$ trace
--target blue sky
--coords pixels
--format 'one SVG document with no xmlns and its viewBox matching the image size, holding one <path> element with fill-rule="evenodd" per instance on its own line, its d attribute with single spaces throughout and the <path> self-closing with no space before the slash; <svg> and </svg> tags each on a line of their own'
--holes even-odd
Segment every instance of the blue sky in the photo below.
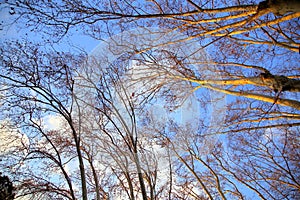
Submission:
<svg viewBox="0 0 300 200">
<path fill-rule="evenodd" d="M 27 39 L 33 42 L 37 42 L 39 43 L 44 41 L 47 36 L 44 36 L 41 34 L 30 30 L 30 28 L 24 26 L 21 19 L 15 23 L 14 22 L 17 16 L 16 14 L 12 15 L 9 13 L 10 9 L 9 7 L 4 7 L 4 5 L 0 3 L 0 20 L 1 18 L 0 25 L 0 43 L 10 40 L 14 41 L 20 39 Z M 81 31 L 77 31 L 74 29 L 70 29 L 70 32 L 60 41 L 53 46 L 59 50 L 64 51 L 72 51 L 78 48 L 83 50 L 89 53 L 101 42 L 97 40 L 85 35 Z"/>
</svg>

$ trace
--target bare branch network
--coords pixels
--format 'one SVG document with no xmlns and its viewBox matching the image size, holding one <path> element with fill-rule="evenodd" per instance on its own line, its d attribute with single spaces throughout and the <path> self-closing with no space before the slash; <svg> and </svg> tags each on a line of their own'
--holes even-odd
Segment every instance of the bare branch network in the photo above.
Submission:
<svg viewBox="0 0 300 200">
<path fill-rule="evenodd" d="M 5 36 L 1 39 L 0 56 L 0 165 L 1 172 L 0 199 L 95 199 L 99 200 L 120 199 L 141 200 L 174 199 L 190 200 L 209 199 L 300 199 L 299 148 L 300 128 L 300 75 L 299 60 L 300 34 L 299 30 L 300 0 L 224 0 L 220 1 L 180 0 L 58 0 L 8 0 L 0 4 L 0 12 L 4 19 L 0 26 L 0 32 Z M 90 41 L 99 45 L 90 53 L 86 47 Z"/>
</svg>

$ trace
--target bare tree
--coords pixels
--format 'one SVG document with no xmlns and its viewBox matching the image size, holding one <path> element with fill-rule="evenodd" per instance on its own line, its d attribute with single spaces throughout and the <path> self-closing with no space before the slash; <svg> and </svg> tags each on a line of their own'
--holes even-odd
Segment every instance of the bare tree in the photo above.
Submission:
<svg viewBox="0 0 300 200">
<path fill-rule="evenodd" d="M 238 1 L 225 1 L 221 3 L 217 3 L 213 1 L 204 2 L 190 1 L 192 0 L 180 1 L 175 4 L 170 1 L 150 0 L 152 1 L 112 1 L 108 2 L 104 1 L 72 2 L 60 2 L 52 1 L 48 2 L 24 1 L 8 2 L 7 5 L 14 10 L 14 14 L 25 20 L 27 26 L 33 26 L 37 30 L 42 30 L 45 25 L 49 28 L 44 31 L 48 34 L 65 35 L 73 27 L 81 26 L 88 31 L 90 35 L 101 38 L 108 34 L 112 33 L 112 30 L 104 31 L 103 27 L 116 25 L 122 30 L 138 26 L 142 27 L 147 26 L 157 26 L 174 30 L 185 31 L 188 36 L 184 39 L 200 38 L 207 36 L 218 37 L 212 40 L 218 40 L 224 37 L 242 43 L 250 44 L 275 45 L 297 52 L 299 44 L 294 38 L 298 36 L 294 29 L 286 30 L 286 24 L 279 24 L 299 17 L 299 1 L 293 0 L 288 2 L 271 0 L 258 2 L 246 1 L 242 4 Z"/>
<path fill-rule="evenodd" d="M 59 52 L 54 52 L 53 56 L 42 51 L 35 45 L 17 43 L 11 43 L 7 46 L 1 49 L 2 54 L 1 61 L 3 72 L 1 75 L 1 86 L 6 94 L 1 100 L 2 104 L 1 108 L 13 122 L 16 127 L 24 129 L 30 142 L 26 147 L 27 155 L 23 158 L 23 162 L 35 159 L 45 159 L 49 161 L 53 167 L 58 168 L 69 187 L 66 191 L 58 186 L 52 185 L 45 179 L 45 183 L 34 182 L 30 180 L 31 184 L 25 183 L 22 185 L 31 192 L 39 191 L 52 192 L 52 190 L 71 199 L 75 199 L 75 195 L 72 186 L 71 180 L 64 167 L 65 163 L 63 152 L 60 151 L 64 149 L 65 142 L 72 142 L 76 148 L 75 154 L 79 161 L 79 168 L 81 173 L 82 192 L 83 198 L 87 198 L 85 174 L 82 153 L 80 149 L 81 144 L 80 137 L 80 130 L 75 126 L 72 114 L 72 110 L 76 103 L 72 95 L 73 86 L 72 79 L 72 75 L 68 65 L 75 66 L 76 61 L 71 59 L 70 55 L 64 54 L 65 56 L 60 55 Z M 45 125 L 42 118 L 52 113 L 61 116 L 69 126 L 70 130 L 67 135 L 73 139 L 65 141 L 60 135 L 66 133 L 60 132 L 55 132 L 45 129 Z M 29 174 L 30 174 L 30 166 L 27 166 Z M 49 169 L 49 165 L 46 164 L 45 167 Z M 45 172 L 43 175 L 47 177 Z"/>
<path fill-rule="evenodd" d="M 264 1 L 170 1 L 155 0 L 145 1 L 27 1 L 8 1 L 2 7 L 15 17 L 13 23 L 20 24 L 36 33 L 43 32 L 46 39 L 58 42 L 69 34 L 81 33 L 103 41 L 106 45 L 104 50 L 93 55 L 74 55 L 70 53 L 58 53 L 24 42 L 11 43 L 1 49 L 1 109 L 9 121 L 3 121 L 12 133 L 17 133 L 14 139 L 19 145 L 16 152 L 10 152 L 14 160 L 5 155 L 2 166 L 9 166 L 8 172 L 22 177 L 17 185 L 22 195 L 41 195 L 71 199 L 81 198 L 110 199 L 117 196 L 132 199 L 245 199 L 253 197 L 264 199 L 299 199 L 299 163 L 298 146 L 300 109 L 299 94 L 300 89 L 298 60 L 299 56 L 299 1 L 268 0 Z M 200 108 L 190 105 L 191 109 L 200 109 L 202 113 L 186 122 L 181 124 L 171 115 L 180 109 L 190 111 L 185 104 L 192 98 Z M 47 130 L 43 121 L 46 116 L 54 114 L 61 117 L 64 125 L 58 130 Z M 40 169 L 51 169 L 60 175 L 59 181 L 53 181 L 51 172 L 44 173 L 31 167 L 34 160 L 40 161 Z M 68 173 L 67 165 L 76 161 L 77 168 Z M 163 112 L 153 111 L 155 102 Z M 29 141 L 20 139 L 23 133 Z M 222 105 L 225 95 L 228 101 Z M 157 116 L 162 113 L 168 117 Z M 67 187 L 61 187 L 64 182 Z"/>
</svg>

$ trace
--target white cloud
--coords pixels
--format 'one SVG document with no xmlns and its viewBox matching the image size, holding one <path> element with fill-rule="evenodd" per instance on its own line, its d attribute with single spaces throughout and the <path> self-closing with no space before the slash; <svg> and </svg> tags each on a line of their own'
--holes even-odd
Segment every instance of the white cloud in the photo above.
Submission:
<svg viewBox="0 0 300 200">
<path fill-rule="evenodd" d="M 1 126 L 0 133 L 0 155 L 4 155 L 8 154 L 13 151 L 14 151 L 19 148 L 24 148 L 24 146 L 28 146 L 29 145 L 29 141 L 28 137 L 24 134 L 20 134 L 22 133 L 18 130 L 11 127 L 11 123 L 10 122 L 6 120 L 2 120 L 1 122 L 0 120 L 0 128 Z"/>
<path fill-rule="evenodd" d="M 63 120 L 61 116 L 55 115 L 49 115 L 45 117 L 44 116 L 43 122 L 44 120 L 44 128 L 46 129 L 57 130 L 62 128 Z"/>
</svg>

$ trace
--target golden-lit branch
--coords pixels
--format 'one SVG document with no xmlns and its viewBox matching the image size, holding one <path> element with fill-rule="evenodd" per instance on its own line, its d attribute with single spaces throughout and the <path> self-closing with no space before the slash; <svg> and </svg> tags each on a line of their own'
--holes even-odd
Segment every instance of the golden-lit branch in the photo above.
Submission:
<svg viewBox="0 0 300 200">
<path fill-rule="evenodd" d="M 296 12 L 298 13 L 294 13 L 284 16 L 285 17 L 275 19 L 270 21 L 264 22 L 254 26 L 240 30 L 233 31 L 229 33 L 219 33 L 213 34 L 211 35 L 218 36 L 225 36 L 230 35 L 228 36 L 240 34 L 245 32 L 249 32 L 249 31 L 257 29 L 262 27 L 269 26 L 281 23 L 282 22 L 290 20 L 296 18 L 300 17 L 300 12 Z"/>
<path fill-rule="evenodd" d="M 266 102 L 271 103 L 275 103 L 280 105 L 287 106 L 300 110 L 300 102 L 295 100 L 279 98 L 277 98 L 265 95 L 260 94 L 250 93 L 242 91 L 234 91 L 211 86 L 212 85 L 203 85 L 203 87 L 210 89 L 227 94 L 237 96 L 241 96 L 249 98 Z"/>
<path fill-rule="evenodd" d="M 272 75 L 267 73 L 262 73 L 258 76 L 252 77 L 246 77 L 238 79 L 234 79 L 214 80 L 215 79 L 200 80 L 193 78 L 183 77 L 179 76 L 175 76 L 176 79 L 180 79 L 183 80 L 188 81 L 202 85 L 206 84 L 215 85 L 236 85 L 234 86 L 243 85 L 247 85 L 249 84 L 257 86 L 262 86 L 267 87 L 274 90 L 276 92 L 284 91 L 299 92 L 300 90 L 300 81 L 296 79 L 293 79 L 283 76 Z"/>
<path fill-rule="evenodd" d="M 266 41 L 254 40 L 241 38 L 231 37 L 230 38 L 236 41 L 238 41 L 248 44 L 256 44 L 263 45 L 261 44 L 268 45 L 276 45 L 287 49 L 291 51 L 298 52 L 299 52 L 299 47 L 298 47 L 300 44 L 294 43 L 289 44 L 284 42 L 279 42 L 275 40 L 270 41 Z"/>
</svg>

